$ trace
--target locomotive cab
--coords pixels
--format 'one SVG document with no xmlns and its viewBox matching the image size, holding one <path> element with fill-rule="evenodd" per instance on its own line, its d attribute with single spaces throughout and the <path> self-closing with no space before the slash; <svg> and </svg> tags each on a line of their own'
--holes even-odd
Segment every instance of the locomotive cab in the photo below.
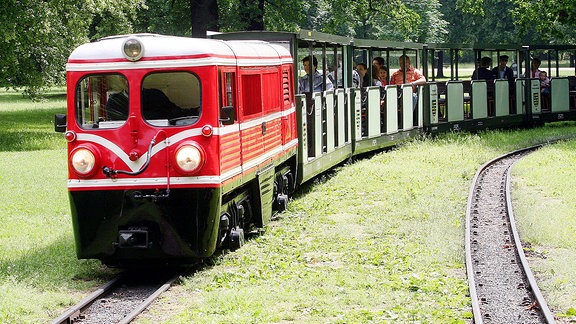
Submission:
<svg viewBox="0 0 576 324">
<path fill-rule="evenodd" d="M 68 186 L 78 258 L 97 258 L 108 264 L 159 263 L 187 263 L 211 255 L 219 247 L 238 247 L 242 242 L 244 229 L 263 225 L 270 217 L 273 193 L 265 188 L 277 187 L 275 181 L 277 172 L 290 173 L 291 166 L 287 166 L 296 152 L 295 115 L 292 99 L 293 93 L 283 93 L 281 73 L 291 70 L 289 53 L 283 61 L 277 49 L 265 44 L 231 45 L 222 41 L 147 35 L 132 35 L 107 38 L 95 43 L 82 45 L 72 53 L 67 65 L 68 114 L 55 120 L 56 131 L 67 128 L 69 175 Z M 267 100 L 261 99 L 261 88 L 267 89 Z M 238 94 L 241 89 L 254 93 Z M 244 57 L 245 62 L 238 62 L 236 57 Z M 264 198 L 259 197 L 262 191 L 266 191 Z"/>
</svg>

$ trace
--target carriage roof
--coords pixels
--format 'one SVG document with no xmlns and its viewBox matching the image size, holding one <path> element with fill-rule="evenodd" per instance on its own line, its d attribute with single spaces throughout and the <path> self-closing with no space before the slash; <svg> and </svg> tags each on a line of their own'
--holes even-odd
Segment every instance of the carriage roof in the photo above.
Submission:
<svg viewBox="0 0 576 324">
<path fill-rule="evenodd" d="M 84 44 L 75 49 L 68 58 L 67 71 L 135 69 L 140 68 L 216 65 L 249 66 L 277 65 L 291 63 L 292 59 L 288 50 L 278 45 L 260 41 L 226 41 L 210 39 L 181 37 L 152 34 L 134 34 L 107 37 L 94 42 Z M 124 43 L 129 39 L 136 39 L 142 44 L 143 56 L 136 61 L 131 61 L 124 56 L 123 49 Z"/>
</svg>

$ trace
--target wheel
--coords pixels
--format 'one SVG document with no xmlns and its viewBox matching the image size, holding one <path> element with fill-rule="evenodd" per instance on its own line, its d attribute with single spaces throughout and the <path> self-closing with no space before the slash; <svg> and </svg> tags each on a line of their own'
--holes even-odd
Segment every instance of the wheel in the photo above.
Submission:
<svg viewBox="0 0 576 324">
<path fill-rule="evenodd" d="M 233 228 L 230 232 L 229 240 L 229 246 L 230 250 L 234 251 L 242 247 L 245 241 L 244 236 L 244 231 L 242 228 L 236 227 L 237 228 Z"/>
<path fill-rule="evenodd" d="M 276 205 L 278 212 L 281 212 L 287 209 L 288 205 L 288 195 L 284 194 L 278 194 L 276 200 Z"/>
</svg>

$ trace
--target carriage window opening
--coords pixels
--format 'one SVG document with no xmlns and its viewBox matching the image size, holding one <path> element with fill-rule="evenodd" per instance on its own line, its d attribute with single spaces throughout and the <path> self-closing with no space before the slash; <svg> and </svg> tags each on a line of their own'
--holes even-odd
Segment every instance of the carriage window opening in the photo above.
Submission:
<svg viewBox="0 0 576 324">
<path fill-rule="evenodd" d="M 237 120 L 236 116 L 237 116 L 235 104 L 236 104 L 235 93 L 236 89 L 235 82 L 235 72 L 222 72 L 220 80 L 220 107 L 219 116 L 220 120 L 224 125 L 228 125 L 232 124 Z"/>
<path fill-rule="evenodd" d="M 149 74 L 145 77 L 142 84 L 141 94 L 142 112 L 143 118 L 149 123 L 155 126 L 181 126 L 195 124 L 198 120 L 201 113 L 201 107 L 200 82 L 197 76 L 188 72 L 161 72 Z"/>
<path fill-rule="evenodd" d="M 86 129 L 101 128 L 113 128 L 118 127 L 124 124 L 128 116 L 129 99 L 128 82 L 125 77 L 119 74 L 108 74 L 104 75 L 91 75 L 81 79 L 77 85 L 75 95 L 75 117 L 77 122 L 81 127 Z"/>
<path fill-rule="evenodd" d="M 224 74 L 225 82 L 224 87 L 225 85 L 225 95 L 224 99 L 223 106 L 234 106 L 233 94 L 234 92 L 234 86 L 233 82 L 234 78 L 234 73 L 233 73 L 228 72 Z"/>
</svg>

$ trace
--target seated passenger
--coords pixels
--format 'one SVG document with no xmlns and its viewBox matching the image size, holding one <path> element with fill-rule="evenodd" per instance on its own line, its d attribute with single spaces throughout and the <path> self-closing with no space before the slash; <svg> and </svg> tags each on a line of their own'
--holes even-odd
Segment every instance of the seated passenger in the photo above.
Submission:
<svg viewBox="0 0 576 324">
<path fill-rule="evenodd" d="M 368 73 L 368 69 L 366 64 L 364 63 L 358 63 L 356 69 L 357 72 L 359 76 L 359 83 L 358 88 L 362 88 L 370 86 L 370 77 Z"/>
<path fill-rule="evenodd" d="M 539 74 L 540 83 L 541 89 L 541 93 L 544 95 L 550 95 L 550 80 L 547 75 L 547 72 L 545 71 L 540 71 Z"/>
<path fill-rule="evenodd" d="M 515 81 L 513 72 L 511 68 L 507 67 L 508 57 L 507 55 L 501 55 L 499 58 L 499 65 L 492 70 L 493 74 L 495 75 L 496 79 L 504 79 L 508 81 L 509 85 L 509 90 L 511 94 L 513 93 L 514 85 L 515 85 Z"/>
<path fill-rule="evenodd" d="M 399 57 L 399 61 L 400 69 L 393 73 L 390 79 L 389 84 L 393 85 L 408 84 L 412 85 L 413 95 L 413 110 L 416 111 L 418 99 L 417 94 L 417 85 L 425 85 L 427 81 L 425 77 L 422 72 L 415 68 L 410 65 L 410 59 L 407 55 L 403 55 Z"/>
<path fill-rule="evenodd" d="M 539 76 L 541 91 L 542 109 L 547 110 L 551 109 L 550 108 L 550 96 L 551 92 L 550 85 L 550 80 L 547 75 L 547 71 L 539 71 Z"/>
<path fill-rule="evenodd" d="M 387 86 L 388 82 L 388 72 L 386 66 L 381 66 L 378 71 L 378 79 L 376 82 L 376 86 L 380 86 L 380 90 L 381 106 L 385 104 L 384 100 L 386 95 L 385 88 Z"/>
<path fill-rule="evenodd" d="M 108 98 L 106 102 L 106 115 L 108 120 L 126 120 L 128 116 L 128 110 L 129 112 L 128 103 L 128 94 L 127 90 L 123 90 L 119 92 L 111 94 Z"/>
<path fill-rule="evenodd" d="M 190 115 L 191 111 L 186 110 L 173 103 L 162 90 L 151 88 L 153 89 L 142 89 L 142 112 L 145 119 L 171 119 Z"/>
<path fill-rule="evenodd" d="M 388 83 L 387 77 L 388 73 L 386 66 L 381 66 L 378 71 L 378 79 L 377 79 L 375 84 L 376 86 L 385 87 Z"/>
<path fill-rule="evenodd" d="M 306 75 L 299 79 L 299 92 L 302 93 L 310 92 L 310 75 L 312 75 L 312 88 L 313 92 L 320 92 L 325 90 L 329 90 L 333 89 L 333 85 L 329 78 L 325 78 L 317 69 L 318 60 L 314 57 L 307 56 L 302 60 L 306 74 Z M 313 67 L 310 67 L 310 62 L 311 58 Z M 324 79 L 326 79 L 326 83 L 324 88 Z"/>
<path fill-rule="evenodd" d="M 530 74 L 530 78 L 539 78 L 539 72 L 540 72 L 539 68 L 541 64 L 541 60 L 537 57 L 536 57 L 532 59 L 531 63 Z M 526 77 L 526 74 L 523 76 Z"/>
<path fill-rule="evenodd" d="M 385 63 L 384 58 L 380 57 L 376 57 L 373 59 L 372 66 L 372 85 L 377 85 L 377 84 L 379 77 L 378 75 L 379 73 L 380 68 L 384 66 Z"/>
<path fill-rule="evenodd" d="M 478 68 L 474 71 L 472 76 L 472 80 L 494 80 L 496 77 L 492 70 L 489 69 L 491 64 L 492 64 L 492 59 L 489 57 L 484 57 L 480 60 L 480 64 Z"/>
<path fill-rule="evenodd" d="M 416 90 L 416 85 L 424 85 L 427 81 L 425 77 L 422 72 L 415 68 L 410 65 L 410 59 L 407 55 L 403 55 L 399 57 L 400 69 L 393 73 L 390 79 L 389 84 L 398 84 L 396 85 L 405 84 L 411 84 L 415 93 Z"/>
</svg>

